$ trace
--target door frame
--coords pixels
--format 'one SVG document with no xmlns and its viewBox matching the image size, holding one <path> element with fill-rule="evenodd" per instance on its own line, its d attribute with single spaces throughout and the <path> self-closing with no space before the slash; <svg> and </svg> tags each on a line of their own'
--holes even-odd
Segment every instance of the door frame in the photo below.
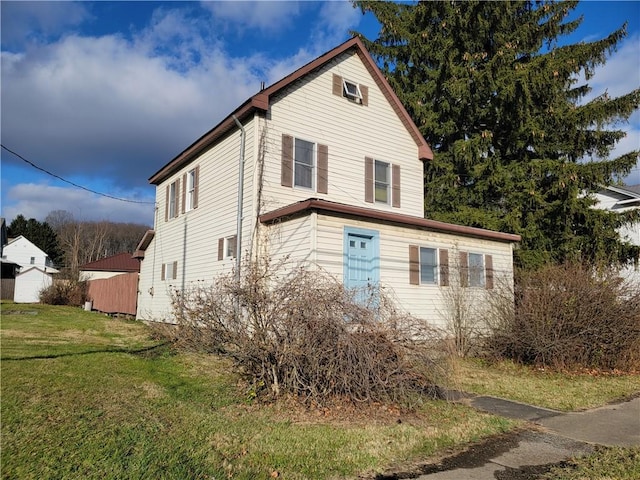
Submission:
<svg viewBox="0 0 640 480">
<path fill-rule="evenodd" d="M 380 236 L 379 231 L 375 230 L 352 227 L 345 226 L 343 233 L 343 283 L 346 288 L 349 288 L 348 261 L 349 237 L 351 235 L 367 238 L 371 240 L 371 278 L 370 283 L 375 286 L 379 286 L 380 280 Z"/>
</svg>

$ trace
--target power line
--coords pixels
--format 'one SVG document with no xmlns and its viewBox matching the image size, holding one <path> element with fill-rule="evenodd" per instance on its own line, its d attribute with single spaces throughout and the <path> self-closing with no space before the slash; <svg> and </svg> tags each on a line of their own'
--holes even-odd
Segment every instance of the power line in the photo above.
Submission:
<svg viewBox="0 0 640 480">
<path fill-rule="evenodd" d="M 140 201 L 116 197 L 111 195 L 96 191 L 70 181 L 45 169 L 28 160 L 16 152 L 8 148 L 4 145 L 0 144 L 3 149 L 15 156 L 34 168 L 73 186 L 94 194 L 115 200 L 124 202 L 140 204 L 147 204 L 154 205 L 156 202 Z"/>
</svg>

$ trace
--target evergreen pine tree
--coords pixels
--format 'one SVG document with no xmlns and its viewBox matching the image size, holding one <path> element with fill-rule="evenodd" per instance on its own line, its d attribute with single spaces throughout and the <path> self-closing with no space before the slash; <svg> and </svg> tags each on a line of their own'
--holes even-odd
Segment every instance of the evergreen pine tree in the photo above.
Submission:
<svg viewBox="0 0 640 480">
<path fill-rule="evenodd" d="M 612 262 L 638 258 L 639 249 L 621 241 L 615 229 L 628 221 L 640 219 L 640 212 L 620 215 L 592 208 L 594 193 L 630 172 L 638 158 L 638 150 L 610 159 L 611 150 L 626 133 L 617 128 L 640 104 L 640 88 L 615 99 L 605 93 L 585 103 L 590 86 L 579 81 L 581 73 L 587 81 L 626 35 L 626 25 L 598 41 L 560 46 L 558 40 L 576 29 L 583 20 L 565 21 L 577 4 L 573 1 L 482 2 L 472 1 L 423 2 L 414 4 L 356 1 L 363 12 L 371 11 L 383 26 L 376 40 L 361 39 L 382 67 L 387 78 L 434 151 L 435 159 L 425 165 L 425 214 L 429 218 L 521 234 L 522 242 L 516 253 L 516 263 L 531 268 L 550 261 L 561 262 L 569 259 Z"/>
</svg>

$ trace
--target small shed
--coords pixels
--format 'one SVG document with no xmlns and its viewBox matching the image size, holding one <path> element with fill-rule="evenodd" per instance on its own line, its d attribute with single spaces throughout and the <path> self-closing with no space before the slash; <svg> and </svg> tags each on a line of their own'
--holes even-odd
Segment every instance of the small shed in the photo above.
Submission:
<svg viewBox="0 0 640 480">
<path fill-rule="evenodd" d="M 19 303 L 39 303 L 39 295 L 42 290 L 52 285 L 53 281 L 53 275 L 39 267 L 30 267 L 17 274 L 15 278 L 14 302 Z"/>
</svg>

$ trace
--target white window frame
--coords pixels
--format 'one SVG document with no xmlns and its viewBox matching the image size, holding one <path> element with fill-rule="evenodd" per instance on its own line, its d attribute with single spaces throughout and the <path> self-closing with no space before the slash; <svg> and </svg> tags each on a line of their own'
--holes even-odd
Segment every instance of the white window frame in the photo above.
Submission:
<svg viewBox="0 0 640 480">
<path fill-rule="evenodd" d="M 439 285 L 439 249 L 432 247 L 427 247 L 419 246 L 419 258 L 420 280 L 420 284 L 427 285 Z M 428 250 L 433 251 L 434 258 L 434 262 L 431 266 L 423 263 L 423 252 Z M 433 281 L 424 281 L 423 276 L 423 272 L 426 267 L 433 268 Z"/>
<path fill-rule="evenodd" d="M 359 84 L 355 82 L 350 81 L 343 78 L 343 92 L 344 96 L 351 99 L 356 100 L 362 101 L 362 95 Z"/>
<path fill-rule="evenodd" d="M 177 180 L 170 184 L 169 189 L 169 200 L 168 198 L 169 205 L 168 218 L 170 219 L 176 217 L 177 211 L 178 206 L 176 200 L 176 196 Z"/>
<path fill-rule="evenodd" d="M 164 281 L 169 281 L 177 279 L 177 266 L 175 262 L 167 262 L 163 264 L 164 272 Z"/>
<path fill-rule="evenodd" d="M 195 180 L 196 172 L 195 168 L 187 172 L 186 176 L 187 184 L 182 188 L 186 188 L 186 200 L 185 211 L 189 211 L 193 209 L 193 206 L 195 198 Z"/>
<path fill-rule="evenodd" d="M 474 253 L 468 252 L 468 273 L 467 278 L 469 287 L 484 288 L 486 285 L 485 261 L 484 254 L 478 253 Z"/>
<path fill-rule="evenodd" d="M 296 188 L 302 188 L 315 191 L 316 187 L 317 158 L 317 144 L 311 141 L 294 137 L 293 152 L 293 186 Z M 297 142 L 304 142 L 312 146 L 312 155 L 310 169 L 311 167 L 311 184 L 310 186 L 299 184 L 298 183 L 296 174 L 299 166 L 308 166 L 308 165 L 298 161 L 297 154 Z"/>
<path fill-rule="evenodd" d="M 374 160 L 374 170 L 373 174 L 374 180 L 374 202 L 377 203 L 390 204 L 391 200 L 391 163 L 378 160 Z M 378 178 L 378 165 L 385 167 L 386 175 L 386 181 L 383 181 Z M 382 200 L 378 198 L 378 188 L 383 186 L 386 190 L 386 200 Z"/>
<path fill-rule="evenodd" d="M 237 236 L 233 235 L 228 237 L 225 237 L 224 242 L 224 259 L 236 258 L 237 250 Z"/>
</svg>

